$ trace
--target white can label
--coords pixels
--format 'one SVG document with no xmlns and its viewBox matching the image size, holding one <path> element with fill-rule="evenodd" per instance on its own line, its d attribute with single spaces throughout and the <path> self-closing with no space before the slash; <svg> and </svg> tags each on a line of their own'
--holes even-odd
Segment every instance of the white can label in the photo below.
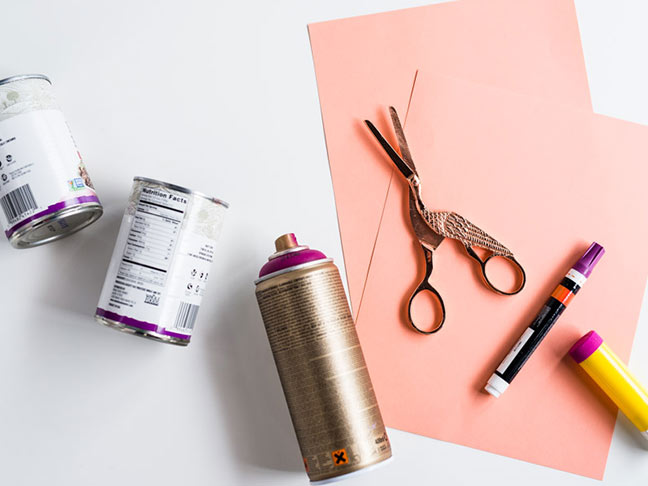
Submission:
<svg viewBox="0 0 648 486">
<path fill-rule="evenodd" d="M 46 216 L 66 207 L 83 202 L 99 202 L 63 115 L 59 110 L 38 110 L 14 116 L 0 122 L 0 225 L 5 231 L 8 237 L 19 228 L 31 221 Z"/>
<path fill-rule="evenodd" d="M 213 259 L 217 228 L 213 228 L 214 233 L 203 234 L 198 219 L 216 213 L 213 224 L 220 227 L 224 208 L 202 198 L 192 196 L 160 186 L 142 185 L 140 194 L 132 211 L 127 211 L 124 217 L 97 310 L 98 315 L 144 330 L 152 331 L 173 337 L 188 339 L 192 333 L 200 304 L 206 288 Z"/>
</svg>

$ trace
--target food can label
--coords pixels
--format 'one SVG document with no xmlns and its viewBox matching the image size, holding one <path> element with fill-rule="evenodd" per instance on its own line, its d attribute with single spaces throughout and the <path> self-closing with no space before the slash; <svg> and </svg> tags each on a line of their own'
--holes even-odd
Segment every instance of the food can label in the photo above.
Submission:
<svg viewBox="0 0 648 486">
<path fill-rule="evenodd" d="M 52 109 L 28 112 L 0 121 L 0 223 L 8 238 L 21 227 L 31 222 L 70 206 L 88 202 L 99 202 L 80 155 L 61 111 Z"/>
<path fill-rule="evenodd" d="M 150 186 L 136 182 L 135 200 L 124 216 L 113 255 L 97 310 L 97 314 L 137 328 L 181 339 L 189 339 L 193 330 L 200 303 L 205 292 L 214 255 L 217 231 L 220 227 L 224 208 L 204 198 L 196 197 L 161 186 Z"/>
</svg>

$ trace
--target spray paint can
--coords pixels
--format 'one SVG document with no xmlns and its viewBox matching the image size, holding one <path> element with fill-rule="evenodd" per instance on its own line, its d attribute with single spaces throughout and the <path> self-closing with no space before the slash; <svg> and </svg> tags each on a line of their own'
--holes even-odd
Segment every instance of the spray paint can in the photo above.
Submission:
<svg viewBox="0 0 648 486">
<path fill-rule="evenodd" d="M 286 234 L 275 240 L 276 252 L 263 267 L 256 282 L 256 295 L 303 458 L 304 465 L 311 481 L 323 481 L 356 472 L 391 458 L 391 449 L 362 352 L 346 296 L 337 267 L 323 253 L 298 244 L 294 234 Z"/>
<path fill-rule="evenodd" d="M 44 75 L 34 74 L 17 76 L 0 80 L 0 224 L 11 244 L 17 248 L 27 248 L 50 242 L 73 233 L 96 221 L 102 214 L 103 210 L 65 119 L 54 98 L 50 80 Z"/>
<path fill-rule="evenodd" d="M 225 202 L 179 186 L 136 176 L 127 208 L 124 215 L 95 316 L 99 322 L 119 330 L 168 343 L 185 346 L 189 344 L 201 301 L 206 289 L 215 251 L 215 244 L 220 233 L 225 211 L 228 206 Z"/>
</svg>

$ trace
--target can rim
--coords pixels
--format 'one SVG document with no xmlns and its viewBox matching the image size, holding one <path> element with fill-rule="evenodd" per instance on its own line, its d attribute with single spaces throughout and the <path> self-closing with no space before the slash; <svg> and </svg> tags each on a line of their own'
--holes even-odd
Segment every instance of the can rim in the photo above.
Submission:
<svg viewBox="0 0 648 486">
<path fill-rule="evenodd" d="M 198 196 L 206 199 L 220 205 L 224 206 L 225 208 L 229 208 L 229 204 L 223 200 L 213 197 L 207 195 L 201 192 L 197 191 L 181 186 L 177 185 L 154 179 L 138 176 L 137 176 L 132 180 L 156 184 L 174 190 L 187 194 Z"/>
<path fill-rule="evenodd" d="M 103 214 L 103 208 L 100 202 L 91 202 L 81 203 L 69 206 L 49 215 L 45 215 L 35 220 L 16 230 L 9 238 L 9 242 L 14 248 L 23 249 L 36 247 L 42 245 L 64 238 L 77 232 L 96 222 Z M 52 222 L 61 217 L 66 217 L 86 213 L 90 217 L 82 224 L 77 226 L 65 233 L 55 234 L 41 240 L 33 242 L 25 243 L 22 239 L 33 230 L 47 223 Z"/>
<path fill-rule="evenodd" d="M 41 79 L 47 81 L 51 85 L 52 83 L 50 79 L 46 76 L 42 74 L 24 74 L 22 75 L 17 75 L 5 78 L 0 80 L 0 85 L 2 85 L 10 83 L 27 79 Z"/>
<path fill-rule="evenodd" d="M 324 258 L 307 262 L 289 267 L 270 273 L 259 278 L 254 281 L 255 285 L 257 285 L 262 282 L 271 278 L 293 271 L 323 263 L 332 263 L 334 258 Z"/>
</svg>

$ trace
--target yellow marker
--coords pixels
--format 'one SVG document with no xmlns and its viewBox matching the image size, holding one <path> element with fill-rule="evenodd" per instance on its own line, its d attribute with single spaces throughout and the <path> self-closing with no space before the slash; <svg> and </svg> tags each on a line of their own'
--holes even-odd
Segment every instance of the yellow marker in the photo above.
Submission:
<svg viewBox="0 0 648 486">
<path fill-rule="evenodd" d="M 615 353 L 605 344 L 600 336 L 595 331 L 591 331 L 579 339 L 572 347 L 569 352 L 572 357 L 589 375 L 641 432 L 644 438 L 648 440 L 648 391 L 641 385 Z"/>
</svg>

